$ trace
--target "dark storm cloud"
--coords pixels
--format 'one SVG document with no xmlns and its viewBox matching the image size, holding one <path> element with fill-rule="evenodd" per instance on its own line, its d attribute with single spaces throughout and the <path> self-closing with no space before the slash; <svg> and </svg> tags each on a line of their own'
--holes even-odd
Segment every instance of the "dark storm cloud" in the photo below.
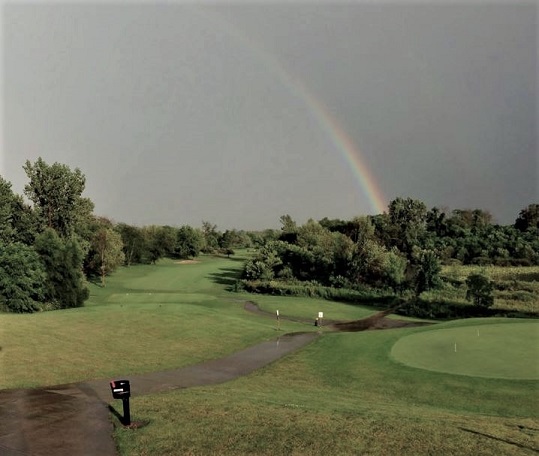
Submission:
<svg viewBox="0 0 539 456">
<path fill-rule="evenodd" d="M 20 193 L 25 180 L 21 167 L 26 159 L 43 158 L 80 167 L 87 177 L 88 194 L 96 204 L 96 211 L 122 221 L 143 224 L 197 224 L 208 218 L 221 227 L 274 227 L 283 212 L 298 218 L 348 217 L 373 211 L 333 141 L 313 117 L 311 108 L 275 68 L 276 64 L 307 88 L 357 143 L 381 190 L 389 197 L 413 196 L 431 205 L 489 209 L 501 223 L 511 223 L 521 208 L 538 199 L 537 128 L 537 4 L 529 3 L 486 4 L 426 3 L 347 4 L 259 3 L 189 5 L 93 4 L 10 4 L 3 5 L 4 175 Z"/>
</svg>

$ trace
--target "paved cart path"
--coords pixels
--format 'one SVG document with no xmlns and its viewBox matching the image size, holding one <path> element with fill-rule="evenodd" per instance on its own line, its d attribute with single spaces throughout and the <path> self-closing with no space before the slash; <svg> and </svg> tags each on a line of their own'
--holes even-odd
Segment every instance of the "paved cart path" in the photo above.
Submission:
<svg viewBox="0 0 539 456">
<path fill-rule="evenodd" d="M 37 456 L 111 456 L 117 455 L 112 435 L 113 428 L 107 403 L 112 402 L 109 379 L 104 379 L 44 388 L 5 390 L 0 390 L 0 456 L 32 455 Z M 308 344 L 319 335 L 314 332 L 306 333 L 286 334 L 274 340 L 263 342 L 223 358 L 168 371 L 129 376 L 132 396 L 161 392 L 174 389 L 222 383 L 252 372 Z"/>
</svg>

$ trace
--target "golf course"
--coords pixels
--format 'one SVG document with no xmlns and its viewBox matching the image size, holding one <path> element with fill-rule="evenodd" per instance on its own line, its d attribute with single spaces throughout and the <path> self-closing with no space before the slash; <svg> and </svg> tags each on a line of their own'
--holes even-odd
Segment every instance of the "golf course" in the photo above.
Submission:
<svg viewBox="0 0 539 456">
<path fill-rule="evenodd" d="M 241 270 L 244 258 L 203 255 L 195 261 L 162 260 L 156 264 L 121 268 L 109 278 L 105 287 L 90 283 L 91 296 L 85 307 L 32 314 L 0 314 L 0 387 L 4 389 L 53 385 L 88 380 L 121 378 L 191 365 L 226 356 L 253 345 L 293 332 L 317 332 L 319 336 L 306 347 L 251 374 L 220 385 L 197 387 L 132 398 L 132 419 L 147 424 L 139 429 L 125 428 L 115 421 L 115 439 L 120 455 L 239 454 L 281 455 L 374 454 L 447 454 L 502 455 L 535 454 L 539 451 L 539 411 L 537 400 L 539 345 L 539 322 L 532 320 L 501 318 L 460 320 L 391 329 L 354 332 L 336 332 L 330 324 L 314 327 L 314 319 L 321 311 L 328 322 L 357 320 L 377 314 L 378 308 L 305 298 L 255 295 L 228 291 Z M 266 315 L 246 311 L 245 302 L 254 302 Z M 110 402 L 120 411 L 122 404 Z"/>
</svg>

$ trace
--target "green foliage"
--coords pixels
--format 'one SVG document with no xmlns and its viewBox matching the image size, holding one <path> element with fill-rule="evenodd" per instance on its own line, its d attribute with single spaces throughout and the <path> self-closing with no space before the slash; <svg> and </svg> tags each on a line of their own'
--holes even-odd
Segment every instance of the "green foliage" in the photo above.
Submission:
<svg viewBox="0 0 539 456">
<path fill-rule="evenodd" d="M 531 204 L 526 208 L 521 211 L 518 217 L 515 222 L 515 228 L 521 231 L 534 230 L 537 232 L 539 229 L 539 204 Z"/>
<path fill-rule="evenodd" d="M 114 228 L 121 236 L 125 261 L 126 266 L 129 266 L 133 264 L 139 264 L 144 262 L 147 255 L 147 244 L 144 232 L 141 228 L 122 223 L 115 225 Z"/>
<path fill-rule="evenodd" d="M 0 241 L 0 308 L 6 311 L 18 313 L 38 311 L 40 301 L 43 297 L 45 277 L 46 278 L 44 267 L 40 260 L 39 256 L 34 249 L 18 242 L 6 244 Z"/>
<path fill-rule="evenodd" d="M 243 277 L 248 280 L 272 280 L 275 276 L 275 269 L 283 264 L 279 254 L 278 249 L 284 244 L 278 241 L 274 241 L 262 247 L 254 258 L 246 262 L 243 273 Z"/>
<path fill-rule="evenodd" d="M 396 246 L 400 251 L 404 253 L 410 258 L 414 247 L 421 245 L 426 232 L 427 214 L 427 208 L 423 202 L 409 198 L 397 198 L 391 201 L 388 208 L 389 222 L 388 230 L 392 241 L 392 246 Z"/>
<path fill-rule="evenodd" d="M 0 175 L 0 242 L 22 242 L 28 245 L 32 245 L 37 231 L 37 222 L 34 211 L 24 202 L 22 197 L 13 193 L 11 189 L 11 184 L 5 180 Z"/>
<path fill-rule="evenodd" d="M 366 288 L 359 290 L 323 286 L 314 282 L 303 282 L 297 281 L 292 283 L 288 281 L 274 280 L 246 280 L 244 279 L 237 282 L 234 291 L 242 291 L 280 296 L 290 296 L 316 298 L 344 302 L 355 303 L 362 302 L 372 304 L 389 304 L 393 302 L 395 298 L 393 294 L 385 292 L 381 290 Z"/>
<path fill-rule="evenodd" d="M 432 250 L 425 250 L 417 254 L 416 259 L 417 268 L 416 285 L 416 292 L 418 295 L 425 291 L 427 291 L 440 286 L 441 284 L 440 274 L 441 270 L 441 266 L 437 256 Z"/>
<path fill-rule="evenodd" d="M 219 241 L 221 234 L 217 230 L 217 226 L 207 221 L 202 221 L 202 232 L 204 243 L 202 247 L 202 252 L 207 253 L 213 253 L 217 251 L 219 247 Z"/>
<path fill-rule="evenodd" d="M 102 286 L 105 286 L 105 276 L 111 273 L 124 263 L 125 257 L 121 235 L 110 227 L 105 226 L 101 226 L 95 233 L 92 239 L 91 247 L 90 264 L 94 273 L 101 276 Z"/>
<path fill-rule="evenodd" d="M 76 239 L 63 239 L 52 229 L 47 229 L 37 237 L 35 247 L 43 262 L 47 277 L 45 287 L 45 300 L 51 303 L 53 307 L 58 309 L 63 308 L 80 307 L 89 296 L 89 292 L 85 285 L 82 271 L 83 259 L 83 252 Z"/>
<path fill-rule="evenodd" d="M 73 172 L 68 166 L 57 163 L 49 166 L 41 157 L 33 164 L 27 160 L 24 169 L 29 179 L 29 183 L 25 186 L 24 193 L 34 204 L 34 208 L 39 217 L 42 227 L 52 228 L 62 237 L 70 236 L 86 223 L 93 210 L 93 203 L 88 199 L 81 196 L 85 187 L 85 177 L 77 167 Z"/>
<path fill-rule="evenodd" d="M 481 274 L 472 274 L 466 279 L 466 284 L 468 288 L 466 299 L 474 303 L 476 306 L 486 308 L 491 307 L 494 303 L 493 293 L 494 289 L 493 283 L 485 276 Z"/>
<path fill-rule="evenodd" d="M 178 230 L 175 251 L 175 255 L 180 258 L 193 258 L 199 255 L 204 245 L 204 238 L 200 230 L 184 225 Z"/>
</svg>

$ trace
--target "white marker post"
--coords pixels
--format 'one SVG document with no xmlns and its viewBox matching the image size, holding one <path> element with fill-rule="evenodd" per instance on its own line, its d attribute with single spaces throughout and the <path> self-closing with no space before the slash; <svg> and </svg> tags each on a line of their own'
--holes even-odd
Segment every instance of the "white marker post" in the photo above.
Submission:
<svg viewBox="0 0 539 456">
<path fill-rule="evenodd" d="M 322 326 L 323 312 L 319 312 L 318 315 L 318 322 L 319 322 L 318 324 L 320 328 Z"/>
<path fill-rule="evenodd" d="M 456 354 L 457 350 L 457 344 L 455 341 L 454 347 L 454 351 Z"/>
<path fill-rule="evenodd" d="M 277 329 L 280 330 L 280 321 L 279 310 L 276 310 L 277 325 Z"/>
</svg>

